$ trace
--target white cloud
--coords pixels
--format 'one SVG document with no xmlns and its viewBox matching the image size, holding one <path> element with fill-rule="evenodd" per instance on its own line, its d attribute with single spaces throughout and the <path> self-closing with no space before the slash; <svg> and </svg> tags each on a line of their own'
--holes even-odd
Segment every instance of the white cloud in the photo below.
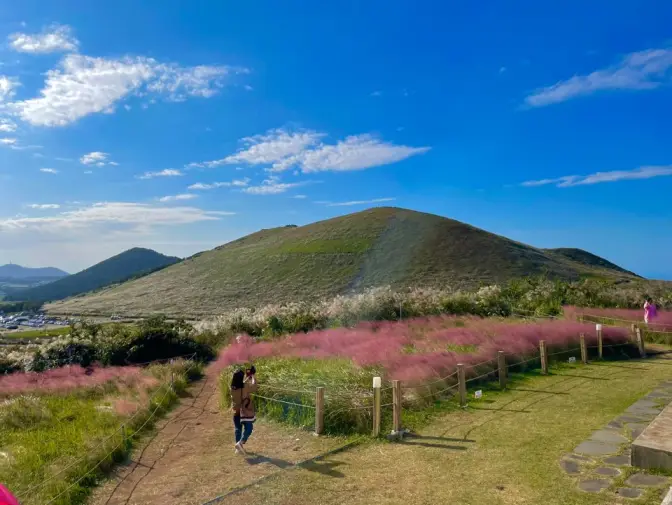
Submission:
<svg viewBox="0 0 672 505">
<path fill-rule="evenodd" d="M 107 166 L 105 165 L 114 166 L 118 166 L 118 163 L 113 161 L 109 161 L 109 154 L 104 152 L 91 152 L 81 156 L 79 160 L 81 164 L 86 165 L 94 165 L 100 167 Z"/>
<path fill-rule="evenodd" d="M 56 24 L 46 28 L 40 34 L 13 33 L 8 37 L 10 45 L 13 49 L 19 52 L 30 53 L 74 52 L 78 50 L 79 42 L 73 35 L 70 27 Z"/>
<path fill-rule="evenodd" d="M 574 98 L 588 95 L 605 90 L 647 90 L 656 88 L 670 81 L 672 62 L 672 49 L 651 49 L 643 51 L 631 53 L 624 57 L 619 63 L 607 68 L 595 71 L 586 75 L 576 75 L 569 79 L 560 81 L 553 85 L 537 90 L 525 99 L 526 106 L 535 107 L 540 107 L 562 102 Z"/>
<path fill-rule="evenodd" d="M 306 184 L 309 182 L 285 183 L 281 183 L 278 177 L 272 176 L 263 181 L 261 185 L 248 187 L 242 190 L 246 193 L 257 195 L 270 195 L 283 193 L 292 188 L 301 186 Z"/>
<path fill-rule="evenodd" d="M 57 204 L 30 204 L 28 207 L 35 209 L 45 210 L 46 209 L 59 209 L 61 205 Z"/>
<path fill-rule="evenodd" d="M 335 144 L 326 144 L 319 141 L 325 134 L 312 131 L 288 132 L 282 129 L 275 129 L 264 134 L 243 139 L 245 147 L 236 153 L 219 160 L 188 164 L 188 168 L 199 166 L 210 168 L 227 164 L 242 163 L 252 165 L 271 165 L 269 172 L 280 172 L 296 167 L 304 173 L 323 171 L 344 171 L 357 170 L 394 163 L 415 155 L 422 154 L 428 151 L 430 147 L 411 147 L 403 145 L 397 145 L 379 140 L 370 135 L 361 135 L 351 136 Z"/>
<path fill-rule="evenodd" d="M 305 152 L 299 162 L 301 168 L 304 173 L 333 170 L 334 171 L 344 171 L 359 170 L 394 163 L 418 154 L 426 153 L 430 147 L 411 147 L 382 142 L 368 135 L 360 135 L 358 136 L 350 136 L 334 145 L 323 145 L 318 149 Z"/>
<path fill-rule="evenodd" d="M 307 195 L 299 194 L 300 195 L 295 195 L 291 198 L 298 199 L 306 199 L 307 197 Z"/>
<path fill-rule="evenodd" d="M 15 78 L 4 76 L 0 76 L 0 104 L 10 98 L 14 96 L 16 87 L 18 87 L 20 82 Z"/>
<path fill-rule="evenodd" d="M 56 232 L 67 229 L 84 228 L 101 225 L 140 227 L 178 225 L 206 221 L 218 220 L 222 216 L 233 215 L 233 212 L 207 211 L 192 207 L 171 207 L 137 203 L 115 202 L 101 202 L 75 210 L 63 212 L 54 216 L 9 218 L 0 219 L 0 230 L 36 229 L 46 231 Z"/>
<path fill-rule="evenodd" d="M 17 138 L 9 137 L 0 138 L 0 144 L 14 150 L 23 150 L 36 149 L 40 149 L 43 147 L 39 145 L 25 145 L 20 143 Z"/>
<path fill-rule="evenodd" d="M 262 164 L 269 164 L 279 162 L 289 157 L 300 154 L 307 148 L 317 143 L 324 134 L 311 131 L 289 132 L 282 129 L 275 129 L 267 132 L 266 134 L 243 138 L 241 141 L 245 147 L 234 154 L 222 159 L 200 163 L 193 163 L 189 166 L 201 166 L 212 168 L 220 165 L 242 163 L 253 165 Z"/>
<path fill-rule="evenodd" d="M 56 174 L 60 172 L 59 171 L 55 169 L 51 168 L 42 168 L 41 167 L 40 172 L 52 174 Z"/>
<path fill-rule="evenodd" d="M 247 187 L 251 179 L 247 178 L 235 180 L 228 182 L 216 182 L 207 184 L 203 183 L 196 183 L 191 185 L 186 189 L 193 190 L 208 190 L 223 187 Z"/>
<path fill-rule="evenodd" d="M 183 194 L 181 194 L 175 195 L 165 196 L 158 199 L 161 202 L 180 201 L 189 200 L 193 199 L 198 198 L 198 195 L 187 193 Z"/>
<path fill-rule="evenodd" d="M 374 97 L 378 97 L 382 96 L 382 91 L 377 90 L 370 93 L 370 96 Z"/>
<path fill-rule="evenodd" d="M 368 200 L 350 201 L 333 203 L 329 202 L 324 202 L 327 206 L 331 207 L 344 206 L 350 206 L 365 205 L 379 203 L 395 201 L 395 198 L 378 198 L 376 199 Z"/>
<path fill-rule="evenodd" d="M 44 87 L 38 97 L 13 103 L 12 108 L 22 119 L 34 125 L 45 126 L 64 126 L 92 113 L 112 113 L 117 102 L 128 96 L 152 93 L 165 95 L 168 100 L 178 101 L 190 96 L 209 97 L 215 94 L 224 84 L 225 77 L 232 73 L 244 73 L 247 69 L 236 69 L 224 66 L 201 66 L 185 68 L 174 64 L 162 64 L 151 58 L 126 56 L 118 59 L 109 59 L 71 54 L 63 58 L 58 68 L 48 71 Z"/>
<path fill-rule="evenodd" d="M 672 176 L 672 165 L 666 166 L 646 166 L 627 171 L 618 171 L 598 172 L 584 176 L 576 175 L 572 175 L 546 179 L 527 181 L 520 185 L 527 187 L 533 187 L 547 185 L 554 185 L 561 188 L 583 185 L 589 185 L 608 182 L 614 182 L 626 180 L 637 180 L 665 176 Z"/>
<path fill-rule="evenodd" d="M 142 175 L 137 178 L 142 179 L 149 179 L 159 177 L 172 177 L 185 175 L 179 170 L 173 169 L 164 169 L 164 170 L 152 172 L 146 172 Z"/>
<path fill-rule="evenodd" d="M 0 132 L 9 133 L 15 132 L 17 128 L 17 125 L 12 121 L 8 119 L 4 119 L 0 118 Z"/>
</svg>

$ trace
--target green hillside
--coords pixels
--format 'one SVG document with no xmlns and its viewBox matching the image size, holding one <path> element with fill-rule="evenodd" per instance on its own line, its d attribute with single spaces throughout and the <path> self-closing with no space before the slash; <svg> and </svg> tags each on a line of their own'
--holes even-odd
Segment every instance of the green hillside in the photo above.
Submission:
<svg viewBox="0 0 672 505">
<path fill-rule="evenodd" d="M 74 296 L 128 280 L 178 262 L 179 258 L 166 256 L 149 249 L 139 248 L 133 248 L 101 262 L 75 274 L 67 276 L 53 282 L 28 289 L 13 291 L 9 299 L 31 301 L 52 301 Z"/>
<path fill-rule="evenodd" d="M 444 217 L 396 208 L 377 208 L 299 227 L 291 226 L 260 231 L 209 251 L 200 253 L 177 264 L 147 276 L 97 293 L 47 306 L 50 311 L 89 314 L 108 314 L 114 312 L 133 315 L 161 312 L 172 315 L 200 315 L 221 313 L 232 308 L 328 297 L 378 285 L 407 286 L 441 286 L 472 287 L 484 283 L 502 282 L 512 278 L 540 274 L 565 279 L 576 279 L 587 274 L 631 278 L 630 274 L 607 262 L 597 265 L 578 262 L 561 253 L 534 248 Z"/>
</svg>

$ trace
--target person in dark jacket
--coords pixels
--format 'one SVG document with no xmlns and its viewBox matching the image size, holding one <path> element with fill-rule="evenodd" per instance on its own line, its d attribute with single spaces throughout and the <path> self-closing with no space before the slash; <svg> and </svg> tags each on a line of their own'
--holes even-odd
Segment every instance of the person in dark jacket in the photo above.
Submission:
<svg viewBox="0 0 672 505">
<path fill-rule="evenodd" d="M 257 391 L 256 376 L 255 378 L 256 371 L 253 365 L 244 372 L 240 369 L 235 371 L 232 377 L 231 386 L 231 399 L 235 432 L 235 449 L 236 453 L 246 454 L 244 447 L 253 430 L 253 424 L 256 420 L 254 404 L 251 395 Z"/>
</svg>

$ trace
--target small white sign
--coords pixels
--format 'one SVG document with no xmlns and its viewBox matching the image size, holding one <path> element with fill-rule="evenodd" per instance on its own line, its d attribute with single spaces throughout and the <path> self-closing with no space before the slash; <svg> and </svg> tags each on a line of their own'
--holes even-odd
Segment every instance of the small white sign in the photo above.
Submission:
<svg viewBox="0 0 672 505">
<path fill-rule="evenodd" d="M 602 329 L 602 324 L 596 324 L 596 331 L 601 331 Z"/>
<path fill-rule="evenodd" d="M 568 360 L 569 363 L 575 363 L 576 361 L 576 357 L 570 357 Z"/>
<path fill-rule="evenodd" d="M 373 388 L 381 388 L 382 382 L 381 377 L 373 377 Z"/>
<path fill-rule="evenodd" d="M 479 390 L 475 391 L 475 398 L 478 399 L 482 398 L 482 390 Z"/>
</svg>

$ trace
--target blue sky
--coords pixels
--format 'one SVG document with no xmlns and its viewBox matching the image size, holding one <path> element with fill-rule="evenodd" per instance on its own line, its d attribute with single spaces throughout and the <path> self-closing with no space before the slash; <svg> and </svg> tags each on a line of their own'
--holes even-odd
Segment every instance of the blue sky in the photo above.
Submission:
<svg viewBox="0 0 672 505">
<path fill-rule="evenodd" d="M 299 225 L 377 205 L 395 205 L 443 215 L 540 247 L 581 247 L 646 276 L 672 279 L 672 210 L 666 197 L 672 193 L 672 31 L 670 2 L 568 1 L 553 7 L 540 2 L 423 2 L 371 1 L 313 2 L 129 1 L 103 2 L 26 0 L 0 7 L 0 262 L 57 266 L 73 272 L 136 245 L 183 257 L 260 229 L 292 223 Z"/>
</svg>

